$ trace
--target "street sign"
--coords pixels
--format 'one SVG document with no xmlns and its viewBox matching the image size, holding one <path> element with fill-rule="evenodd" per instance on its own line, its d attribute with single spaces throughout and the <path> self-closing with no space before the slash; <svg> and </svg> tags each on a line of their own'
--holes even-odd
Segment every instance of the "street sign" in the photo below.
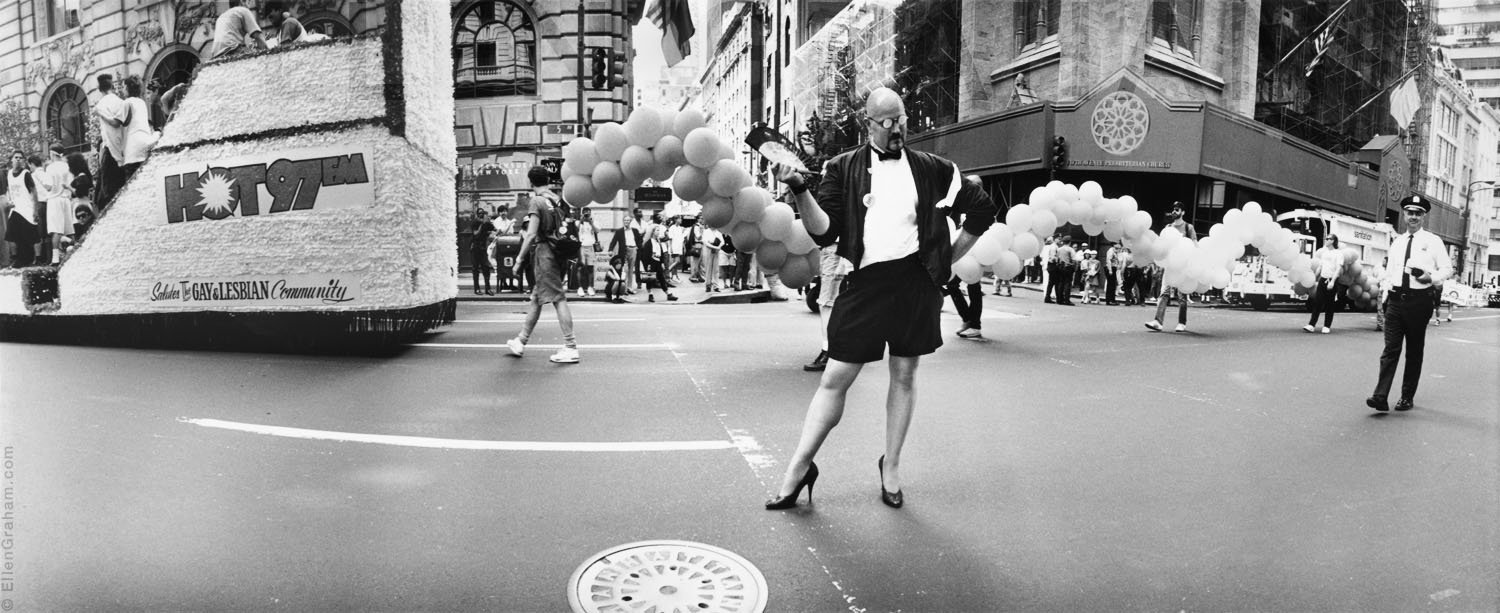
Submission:
<svg viewBox="0 0 1500 613">
<path fill-rule="evenodd" d="M 575 123 L 553 123 L 545 125 L 545 132 L 549 135 L 573 135 L 575 136 L 581 132 L 581 124 Z"/>
<path fill-rule="evenodd" d="M 643 187 L 635 189 L 634 197 L 637 202 L 670 202 L 672 199 L 672 189 L 663 187 Z"/>
</svg>

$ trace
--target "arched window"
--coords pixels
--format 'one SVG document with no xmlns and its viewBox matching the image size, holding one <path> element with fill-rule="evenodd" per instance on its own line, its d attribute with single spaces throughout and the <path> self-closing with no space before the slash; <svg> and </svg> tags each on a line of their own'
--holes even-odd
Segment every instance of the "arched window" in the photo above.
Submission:
<svg viewBox="0 0 1500 613">
<path fill-rule="evenodd" d="M 537 69 L 535 28 L 530 18 L 519 6 L 506 0 L 485 0 L 465 7 L 455 20 L 452 51 L 455 69 L 455 98 L 464 98 L 521 95 L 535 95 L 537 91 L 536 75 Z"/>
<path fill-rule="evenodd" d="M 191 50 L 182 50 L 169 53 L 158 62 L 151 73 L 151 79 L 159 83 L 160 87 L 164 90 L 181 83 L 188 83 L 200 61 L 199 56 Z"/>
<path fill-rule="evenodd" d="M 46 104 L 46 127 L 48 136 L 51 142 L 61 144 L 69 153 L 85 151 L 89 148 L 86 135 L 89 104 L 84 92 L 78 85 L 67 83 L 57 87 L 52 93 Z"/>
<path fill-rule="evenodd" d="M 320 10 L 304 14 L 300 19 L 303 26 L 308 32 L 317 32 L 335 38 L 344 38 L 353 36 L 353 30 L 349 21 L 340 14 L 332 11 Z"/>
</svg>

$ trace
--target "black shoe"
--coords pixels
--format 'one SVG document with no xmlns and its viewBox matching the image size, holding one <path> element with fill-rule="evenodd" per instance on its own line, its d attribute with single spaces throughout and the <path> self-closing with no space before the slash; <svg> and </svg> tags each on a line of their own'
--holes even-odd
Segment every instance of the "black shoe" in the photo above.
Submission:
<svg viewBox="0 0 1500 613">
<path fill-rule="evenodd" d="M 648 294 L 648 302 L 650 302 L 654 303 L 655 301 L 654 294 Z"/>
<path fill-rule="evenodd" d="M 1390 410 L 1386 399 L 1374 396 L 1370 396 L 1365 402 L 1368 407 L 1382 412 Z"/>
<path fill-rule="evenodd" d="M 677 301 L 678 297 L 674 295 L 669 293 L 667 296 L 667 300 L 670 301 Z"/>
<path fill-rule="evenodd" d="M 883 484 L 883 467 L 884 455 L 882 455 L 878 462 L 878 466 L 881 479 L 881 501 L 886 505 L 893 508 L 901 508 L 904 503 L 904 497 L 901 491 L 893 492 L 886 491 Z"/>
<path fill-rule="evenodd" d="M 806 486 L 809 494 L 809 505 L 812 501 L 813 486 L 818 477 L 819 471 L 814 461 L 791 494 L 769 500 L 764 505 L 766 510 L 783 510 L 797 507 L 797 500 L 803 487 Z"/>
<path fill-rule="evenodd" d="M 1053 300 L 1049 298 L 1050 299 L 1044 299 L 1044 303 L 1051 304 L 1055 303 L 1054 302 Z"/>
<path fill-rule="evenodd" d="M 1394 406 L 1394 411 L 1408 411 L 1414 408 L 1413 400 L 1410 398 L 1400 398 Z"/>
<path fill-rule="evenodd" d="M 824 371 L 828 360 L 827 351 L 820 351 L 817 357 L 810 363 L 803 366 L 803 370 L 809 372 Z"/>
</svg>

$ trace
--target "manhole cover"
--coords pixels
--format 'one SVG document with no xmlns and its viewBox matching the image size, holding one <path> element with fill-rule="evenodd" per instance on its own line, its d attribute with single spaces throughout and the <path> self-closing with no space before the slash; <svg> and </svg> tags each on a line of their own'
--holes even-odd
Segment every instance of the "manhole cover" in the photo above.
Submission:
<svg viewBox="0 0 1500 613">
<path fill-rule="evenodd" d="M 742 557 L 721 548 L 687 541 L 656 540 L 633 543 L 611 548 L 592 556 L 572 574 L 568 584 L 568 595 L 571 608 L 578 613 L 650 612 L 667 613 L 721 612 L 726 613 L 763 613 L 766 604 L 767 584 L 760 571 Z"/>
</svg>

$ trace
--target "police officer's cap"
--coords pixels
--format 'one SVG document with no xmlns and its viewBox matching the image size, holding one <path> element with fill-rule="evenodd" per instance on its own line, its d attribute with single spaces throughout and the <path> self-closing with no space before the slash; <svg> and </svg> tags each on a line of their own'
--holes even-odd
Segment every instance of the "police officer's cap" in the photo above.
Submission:
<svg viewBox="0 0 1500 613">
<path fill-rule="evenodd" d="M 1419 210 L 1425 213 L 1431 211 L 1431 204 L 1429 200 L 1419 194 L 1414 194 L 1407 197 L 1402 200 L 1402 209 L 1414 211 Z"/>
</svg>

